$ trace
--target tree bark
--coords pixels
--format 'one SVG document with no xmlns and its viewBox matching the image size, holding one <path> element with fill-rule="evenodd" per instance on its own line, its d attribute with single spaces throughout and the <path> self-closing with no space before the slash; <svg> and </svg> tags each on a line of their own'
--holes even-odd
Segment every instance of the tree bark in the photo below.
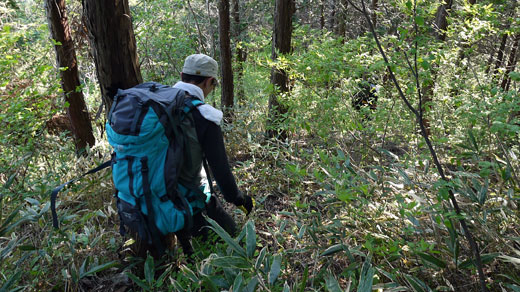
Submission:
<svg viewBox="0 0 520 292">
<path fill-rule="evenodd" d="M 222 77 L 221 84 L 221 102 L 226 120 L 229 122 L 232 116 L 232 109 L 234 105 L 234 97 L 233 93 L 234 89 L 231 57 L 230 38 L 230 9 L 229 0 L 219 0 L 219 4 L 218 8 L 219 12 L 219 28 L 221 72 Z"/>
<path fill-rule="evenodd" d="M 243 70 L 244 63 L 247 57 L 247 53 L 242 44 L 242 38 L 243 32 L 242 25 L 240 21 L 240 9 L 239 0 L 233 0 L 232 12 L 234 23 L 234 27 L 233 31 L 235 42 L 237 69 L 236 68 L 237 76 L 237 95 L 238 103 L 240 104 L 244 103 L 245 99 L 245 95 L 243 83 Z"/>
<path fill-rule="evenodd" d="M 501 40 L 497 55 L 497 58 L 495 64 L 495 68 L 493 72 L 494 75 L 496 76 L 499 72 L 499 68 L 501 68 L 503 64 L 505 53 L 506 46 L 508 37 L 508 35 L 504 33 L 501 38 Z"/>
<path fill-rule="evenodd" d="M 337 30 L 336 32 L 338 36 L 342 38 L 342 43 L 346 42 L 345 41 L 346 27 L 346 9 L 348 5 L 348 1 L 346 0 L 340 0 L 339 5 L 339 10 L 337 14 Z"/>
<path fill-rule="evenodd" d="M 75 50 L 70 28 L 65 4 L 65 0 L 46 0 L 44 3 L 47 15 L 51 37 L 56 42 L 55 46 L 57 61 L 57 65 L 60 69 L 61 83 L 64 93 L 65 99 L 68 104 L 67 109 L 67 114 L 70 121 L 76 148 L 79 154 L 87 145 L 94 146 L 95 140 L 89 115 L 82 91 L 78 73 L 78 68 Z"/>
<path fill-rule="evenodd" d="M 378 0 L 372 0 L 371 3 L 370 7 L 371 11 L 371 16 L 372 22 L 374 27 L 377 28 L 377 16 L 376 12 L 378 3 Z"/>
<path fill-rule="evenodd" d="M 446 30 L 448 25 L 447 18 L 453 4 L 453 0 L 446 0 L 444 3 L 439 6 L 437 12 L 436 11 L 435 28 L 435 35 L 437 39 L 441 41 L 445 41 L 446 37 Z"/>
<path fill-rule="evenodd" d="M 517 53 L 520 41 L 520 33 L 517 33 L 513 41 L 513 46 L 510 52 L 509 56 L 509 60 L 504 73 L 503 80 L 501 86 L 503 90 L 508 91 L 510 86 L 511 79 L 509 75 L 514 69 L 516 67 L 517 61 Z"/>
<path fill-rule="evenodd" d="M 106 0 L 102 1 L 92 0 L 82 0 L 84 20 L 89 33 L 89 38 L 95 62 L 97 75 L 107 115 L 114 97 L 118 89 L 126 89 L 142 83 L 142 79 L 136 49 L 136 42 L 129 9 L 128 0 Z"/>
<path fill-rule="evenodd" d="M 268 136 L 272 138 L 275 137 L 285 139 L 287 135 L 286 131 L 281 129 L 280 124 L 284 120 L 283 116 L 287 113 L 288 109 L 280 101 L 280 96 L 289 91 L 288 81 L 288 76 L 284 69 L 277 68 L 275 65 L 271 70 L 271 82 L 275 90 L 276 91 L 269 96 Z M 294 0 L 276 0 L 274 20 L 275 21 L 273 35 L 272 56 L 272 60 L 275 61 L 278 59 L 278 54 L 289 54 L 291 51 L 292 25 L 292 18 L 294 11 Z"/>
<path fill-rule="evenodd" d="M 336 22 L 335 24 L 336 16 L 336 9 L 337 11 L 336 2 L 338 0 L 328 0 L 331 1 L 330 6 L 329 26 L 329 30 L 330 32 L 334 32 L 335 30 Z"/>
<path fill-rule="evenodd" d="M 431 83 L 424 89 L 424 93 L 423 97 L 421 101 L 421 105 L 420 110 L 422 118 L 423 126 L 425 129 L 427 135 L 431 134 L 430 124 L 430 120 L 428 116 L 433 98 L 435 82 L 437 75 L 438 68 L 434 65 L 431 69 Z M 435 25 L 434 36 L 439 42 L 444 42 L 446 38 L 446 30 L 448 25 L 447 18 L 451 9 L 454 0 L 447 0 L 438 7 L 436 14 L 434 26 Z"/>
<path fill-rule="evenodd" d="M 319 0 L 319 8 L 320 26 L 320 30 L 324 31 L 323 30 L 325 27 L 325 18 L 324 13 L 325 15 L 325 10 L 324 5 L 325 7 L 324 1 L 327 1 L 325 0 Z"/>
</svg>

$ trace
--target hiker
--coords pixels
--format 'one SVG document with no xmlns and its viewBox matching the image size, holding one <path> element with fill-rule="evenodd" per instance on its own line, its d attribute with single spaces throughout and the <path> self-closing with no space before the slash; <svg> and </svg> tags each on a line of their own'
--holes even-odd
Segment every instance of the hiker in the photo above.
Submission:
<svg viewBox="0 0 520 292">
<path fill-rule="evenodd" d="M 222 112 L 207 104 L 202 104 L 192 111 L 196 132 L 196 137 L 188 136 L 188 146 L 191 150 L 189 156 L 183 158 L 190 161 L 180 170 L 179 179 L 180 184 L 200 186 L 205 182 L 203 163 L 203 157 L 207 160 L 210 170 L 226 201 L 232 203 L 249 214 L 253 208 L 253 198 L 239 191 L 228 162 L 220 124 L 223 116 Z M 218 63 L 212 58 L 203 54 L 196 54 L 186 57 L 181 76 L 181 80 L 172 87 L 184 90 L 186 94 L 202 101 L 213 91 L 218 84 Z M 223 208 L 216 194 L 211 194 L 211 198 L 206 205 L 206 214 L 218 223 L 232 236 L 236 234 L 237 228 L 233 219 Z M 194 225 L 192 229 L 193 235 L 205 234 L 207 222 L 200 213 L 194 216 Z"/>
<path fill-rule="evenodd" d="M 175 234 L 181 245 L 185 254 L 192 255 L 193 251 L 190 240 L 193 235 L 206 236 L 208 223 L 204 218 L 204 214 L 214 220 L 232 236 L 236 235 L 237 227 L 233 219 L 224 209 L 212 189 L 211 173 L 215 176 L 216 182 L 227 201 L 234 204 L 248 215 L 254 207 L 254 199 L 239 191 L 227 160 L 220 124 L 223 113 L 202 101 L 218 86 L 217 76 L 218 66 L 215 60 L 205 55 L 197 54 L 186 57 L 180 81 L 172 87 L 153 82 L 147 82 L 128 89 L 119 89 L 111 106 L 106 125 L 107 140 L 114 150 L 110 160 L 76 178 L 57 187 L 51 192 L 51 209 L 54 228 L 60 227 L 55 205 L 57 194 L 61 189 L 85 176 L 110 166 L 115 189 L 116 204 L 120 220 L 120 235 L 130 234 L 135 239 L 138 256 L 144 257 L 149 250 L 155 258 L 162 256 L 172 241 L 171 235 Z"/>
</svg>

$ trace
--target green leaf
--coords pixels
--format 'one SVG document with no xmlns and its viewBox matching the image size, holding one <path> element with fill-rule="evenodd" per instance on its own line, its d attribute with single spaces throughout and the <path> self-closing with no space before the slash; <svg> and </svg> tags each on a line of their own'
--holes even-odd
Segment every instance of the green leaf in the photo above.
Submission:
<svg viewBox="0 0 520 292">
<path fill-rule="evenodd" d="M 481 255 L 481 262 L 483 265 L 488 263 L 492 261 L 501 254 L 497 253 L 491 253 L 489 254 L 485 254 Z M 459 268 L 465 269 L 474 268 L 475 266 L 473 259 L 473 258 L 470 259 L 460 263 L 459 266 Z M 505 256 L 500 256 L 500 258 L 504 257 Z M 520 263 L 520 258 L 519 261 L 518 263 Z"/>
<path fill-rule="evenodd" d="M 371 258 L 369 255 L 363 264 L 361 273 L 358 287 L 357 292 L 370 292 L 372 291 L 373 279 L 375 271 L 373 267 L 372 269 L 371 262 Z"/>
<path fill-rule="evenodd" d="M 417 253 L 422 259 L 442 269 L 446 268 L 447 266 L 446 262 L 442 261 L 442 260 L 435 257 L 431 255 L 422 252 L 418 252 L 420 253 Z"/>
<path fill-rule="evenodd" d="M 130 272 L 127 272 L 126 274 L 133 282 L 139 286 L 144 290 L 146 291 L 150 290 L 151 287 L 147 285 L 147 283 L 138 278 L 138 277 Z"/>
<path fill-rule="evenodd" d="M 210 263 L 214 266 L 225 268 L 230 268 L 247 269 L 251 267 L 251 265 L 245 258 L 236 256 L 224 256 L 222 257 L 216 257 L 212 259 L 211 259 Z"/>
<path fill-rule="evenodd" d="M 104 264 L 99 265 L 89 269 L 86 273 L 81 276 L 84 277 L 98 273 L 105 270 L 116 266 L 119 265 L 118 261 L 111 261 Z"/>
<path fill-rule="evenodd" d="M 80 279 L 83 278 L 83 275 L 85 271 L 89 264 L 91 257 L 89 256 L 87 256 L 83 262 L 79 269 L 79 275 Z"/>
<path fill-rule="evenodd" d="M 281 292 L 290 292 L 290 288 L 287 282 L 285 282 L 284 285 L 283 291 Z"/>
<path fill-rule="evenodd" d="M 252 292 L 256 291 L 256 288 L 259 282 L 257 276 L 256 276 L 249 280 L 249 282 L 246 287 L 245 287 L 243 292 Z"/>
<path fill-rule="evenodd" d="M 347 249 L 348 249 L 345 245 L 340 243 L 341 244 L 336 244 L 332 246 L 331 246 L 325 250 L 325 251 L 320 254 L 320 256 L 328 256 L 344 250 Z"/>
<path fill-rule="evenodd" d="M 416 15 L 415 20 L 417 24 L 417 25 L 422 26 L 424 25 L 424 18 L 421 16 L 417 16 Z"/>
<path fill-rule="evenodd" d="M 430 292 L 433 290 L 429 287 L 423 282 L 417 278 L 411 275 L 406 274 L 404 275 L 407 281 L 412 287 L 413 291 L 418 292 Z"/>
<path fill-rule="evenodd" d="M 506 287 L 511 289 L 511 291 L 516 292 L 520 292 L 520 286 L 513 284 L 504 284 L 505 287 L 506 285 Z"/>
<path fill-rule="evenodd" d="M 246 251 L 221 227 L 220 226 L 217 222 L 206 216 L 206 220 L 213 226 L 209 227 L 214 230 L 231 248 L 241 256 L 246 257 Z"/>
<path fill-rule="evenodd" d="M 516 81 L 518 81 L 516 82 L 520 81 L 520 72 L 517 72 L 513 71 L 509 73 L 509 75 L 511 79 L 511 80 Z"/>
<path fill-rule="evenodd" d="M 155 272 L 154 258 L 150 255 L 148 255 L 146 259 L 146 261 L 144 267 L 145 278 L 148 284 L 151 286 L 154 280 Z"/>
<path fill-rule="evenodd" d="M 327 291 L 332 292 L 342 292 L 342 291 L 336 278 L 332 275 L 330 273 L 326 279 L 326 285 Z"/>
<path fill-rule="evenodd" d="M 256 248 L 256 233 L 254 224 L 252 220 L 249 220 L 246 224 L 245 229 L 246 227 L 246 253 L 248 258 L 252 258 L 254 254 L 254 252 Z"/>
<path fill-rule="evenodd" d="M 239 273 L 235 279 L 234 283 L 233 284 L 233 292 L 241 292 L 242 290 L 243 278 L 242 273 Z"/>
<path fill-rule="evenodd" d="M 268 281 L 270 285 L 273 285 L 277 279 L 280 273 L 281 269 L 281 265 L 282 257 L 278 254 L 273 257 L 273 259 L 268 277 Z"/>
<path fill-rule="evenodd" d="M 213 279 L 208 276 L 204 276 L 202 282 L 203 282 L 203 286 L 205 289 L 205 291 L 219 292 L 220 291 L 215 284 L 213 280 Z M 177 290 L 180 291 L 184 291 L 184 289 L 180 289 L 182 290 Z"/>
<path fill-rule="evenodd" d="M 516 265 L 520 265 L 520 258 L 513 257 L 505 255 L 500 256 L 498 257 L 503 261 L 515 264 Z M 482 256 L 482 261 L 484 265 L 484 256 Z M 496 255 L 497 255 L 497 253 L 493 254 Z"/>
<path fill-rule="evenodd" d="M 264 260 L 267 250 L 267 246 L 263 248 L 262 249 L 259 254 L 255 263 L 255 268 L 256 270 L 260 269 L 261 266 Z"/>
<path fill-rule="evenodd" d="M 18 280 L 22 275 L 22 271 L 18 271 L 12 275 L 11 276 L 4 284 L 0 289 L 0 291 L 8 291 L 8 290 L 12 285 L 18 281 Z"/>
</svg>

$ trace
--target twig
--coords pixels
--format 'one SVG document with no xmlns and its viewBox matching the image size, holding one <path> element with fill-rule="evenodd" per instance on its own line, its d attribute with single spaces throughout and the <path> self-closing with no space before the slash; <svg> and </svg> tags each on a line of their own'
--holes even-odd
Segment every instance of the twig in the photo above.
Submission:
<svg viewBox="0 0 520 292">
<path fill-rule="evenodd" d="M 414 114 L 420 127 L 421 133 L 427 145 L 442 181 L 449 182 L 445 175 L 442 165 L 438 159 L 437 154 L 433 147 L 423 123 L 422 112 L 418 112 L 411 104 L 403 92 L 393 72 L 385 52 L 384 51 L 371 21 L 370 16 L 367 12 L 364 1 L 361 1 L 362 7 L 362 12 L 368 24 L 370 30 L 374 38 L 378 48 L 385 61 L 390 74 L 390 76 L 398 91 L 400 97 L 406 105 Z M 477 269 L 480 281 L 481 291 L 485 292 L 488 291 L 482 266 L 482 263 L 478 246 L 472 235 L 472 234 L 467 225 L 452 189 L 448 189 L 449 196 L 453 206 L 459 218 L 459 222 L 461 225 L 472 252 L 475 258 L 475 265 Z M 347 1 L 352 4 L 351 0 Z"/>
<path fill-rule="evenodd" d="M 190 11 L 193 15 L 194 19 L 199 35 L 199 42 L 202 49 L 205 55 L 206 54 L 207 54 L 206 48 L 205 48 L 203 40 L 203 36 L 200 28 L 198 23 L 197 16 L 194 12 L 191 5 L 189 0 L 186 1 L 187 3 Z"/>
</svg>

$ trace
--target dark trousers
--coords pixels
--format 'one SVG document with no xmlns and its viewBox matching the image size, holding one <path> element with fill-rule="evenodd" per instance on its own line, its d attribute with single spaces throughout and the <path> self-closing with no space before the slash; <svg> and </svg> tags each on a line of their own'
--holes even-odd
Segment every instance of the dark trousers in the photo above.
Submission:
<svg viewBox="0 0 520 292">
<path fill-rule="evenodd" d="M 205 215 L 215 221 L 227 232 L 233 237 L 237 234 L 237 227 L 235 222 L 231 216 L 226 212 L 217 196 L 212 195 L 208 204 L 207 202 L 205 211 L 195 214 L 193 220 L 193 226 L 190 231 L 182 230 L 175 233 L 175 234 L 181 245 L 185 254 L 189 255 L 193 254 L 193 249 L 190 240 L 192 236 L 201 236 L 203 240 L 206 240 L 208 235 L 209 224 L 203 215 Z"/>
</svg>

